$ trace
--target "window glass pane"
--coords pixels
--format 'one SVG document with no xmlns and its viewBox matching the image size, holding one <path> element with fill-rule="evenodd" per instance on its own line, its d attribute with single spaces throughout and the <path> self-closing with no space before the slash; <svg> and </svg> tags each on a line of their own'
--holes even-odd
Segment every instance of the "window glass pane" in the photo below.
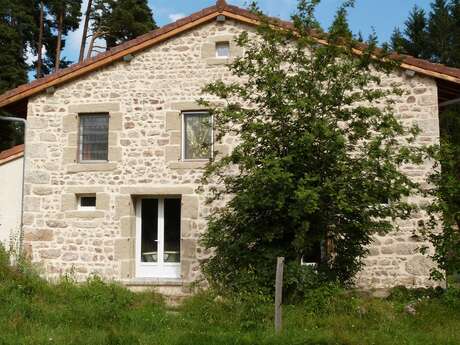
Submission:
<svg viewBox="0 0 460 345">
<path fill-rule="evenodd" d="M 184 116 L 184 155 L 184 159 L 207 159 L 211 157 L 212 143 L 212 125 L 211 116 L 207 113 L 185 113 Z"/>
<path fill-rule="evenodd" d="M 143 199 L 142 202 L 142 213 L 141 256 L 141 262 L 158 262 L 158 199 Z"/>
<path fill-rule="evenodd" d="M 304 252 L 302 258 L 302 262 L 305 263 L 314 263 L 318 264 L 321 262 L 323 254 L 323 245 L 322 241 L 313 241 L 315 242 L 311 244 L 311 247 L 307 248 Z"/>
<path fill-rule="evenodd" d="M 80 115 L 80 161 L 108 161 L 108 115 L 104 114 L 98 115 Z"/>
<path fill-rule="evenodd" d="M 229 42 L 220 42 L 216 43 L 216 56 L 219 57 L 229 57 L 230 55 L 230 51 Z"/>
<path fill-rule="evenodd" d="M 80 206 L 83 207 L 96 207 L 96 197 L 92 196 L 83 196 L 81 197 L 80 198 Z"/>
<path fill-rule="evenodd" d="M 180 223 L 181 203 L 181 199 L 164 199 L 164 217 L 165 221 L 164 230 L 164 262 L 180 263 Z"/>
</svg>

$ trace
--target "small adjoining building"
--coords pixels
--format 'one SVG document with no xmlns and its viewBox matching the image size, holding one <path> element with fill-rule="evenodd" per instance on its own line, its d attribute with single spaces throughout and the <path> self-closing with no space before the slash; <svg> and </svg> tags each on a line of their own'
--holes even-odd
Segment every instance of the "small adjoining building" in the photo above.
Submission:
<svg viewBox="0 0 460 345">
<path fill-rule="evenodd" d="M 200 260 L 210 255 L 199 244 L 199 236 L 206 228 L 206 217 L 211 211 L 205 203 L 206 195 L 196 191 L 210 152 L 201 149 L 203 141 L 213 141 L 213 132 L 203 122 L 211 121 L 208 111 L 197 103 L 203 86 L 217 79 L 236 80 L 226 66 L 244 52 L 233 40 L 244 30 L 253 35 L 259 19 L 248 11 L 219 1 L 215 5 L 139 37 L 85 61 L 12 90 L 0 96 L 0 108 L 28 120 L 23 227 L 23 246 L 33 262 L 40 264 L 46 277 L 53 279 L 70 272 L 80 281 L 93 274 L 121 282 L 133 288 L 152 286 L 167 294 L 181 294 L 200 276 Z M 460 97 L 460 70 L 407 56 L 403 58 L 400 69 L 384 79 L 384 84 L 399 82 L 407 93 L 398 99 L 395 109 L 398 117 L 406 124 L 418 124 L 422 130 L 418 140 L 424 144 L 439 144 L 439 111 L 442 106 Z M 399 231 L 386 236 L 376 236 L 357 282 L 361 288 L 387 288 L 402 284 L 411 287 L 432 286 L 429 276 L 432 263 L 416 250 L 422 243 L 412 234 L 423 214 L 399 223 Z M 20 195 L 20 186 L 14 187 L 3 175 L 0 179 L 2 203 Z M 407 173 L 418 181 L 423 181 L 431 172 L 431 164 L 408 168 Z M 237 138 L 228 137 L 221 143 L 215 143 L 215 149 L 223 153 L 230 152 Z M 280 25 L 292 28 L 290 23 L 279 21 Z"/>
<path fill-rule="evenodd" d="M 23 173 L 23 168 L 24 158 L 23 160 L 24 145 L 18 145 L 10 149 L 0 152 L 0 243 L 6 250 L 16 250 L 18 246 L 21 222 L 21 213 Z"/>
</svg>

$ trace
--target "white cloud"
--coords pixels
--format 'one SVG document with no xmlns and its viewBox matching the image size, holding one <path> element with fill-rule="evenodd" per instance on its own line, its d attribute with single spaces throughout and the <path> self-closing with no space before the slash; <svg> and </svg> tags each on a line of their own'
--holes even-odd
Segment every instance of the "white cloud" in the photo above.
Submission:
<svg viewBox="0 0 460 345">
<path fill-rule="evenodd" d="M 186 16 L 184 13 L 172 13 L 174 14 L 171 14 L 167 17 L 172 21 L 170 22 L 174 22 L 183 18 Z"/>
</svg>

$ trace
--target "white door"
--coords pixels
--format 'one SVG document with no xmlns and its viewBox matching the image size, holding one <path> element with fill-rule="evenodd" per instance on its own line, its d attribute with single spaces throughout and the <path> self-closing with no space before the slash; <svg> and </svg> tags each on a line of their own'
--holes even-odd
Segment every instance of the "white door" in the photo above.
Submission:
<svg viewBox="0 0 460 345">
<path fill-rule="evenodd" d="M 146 198 L 138 200 L 136 207 L 136 277 L 143 278 L 180 278 L 180 223 L 181 199 L 177 198 Z"/>
</svg>

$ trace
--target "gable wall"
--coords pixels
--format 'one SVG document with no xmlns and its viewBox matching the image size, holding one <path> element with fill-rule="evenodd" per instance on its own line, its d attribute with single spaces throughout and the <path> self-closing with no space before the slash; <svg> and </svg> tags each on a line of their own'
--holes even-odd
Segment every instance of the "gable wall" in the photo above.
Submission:
<svg viewBox="0 0 460 345">
<path fill-rule="evenodd" d="M 199 276 L 198 260 L 208 255 L 197 244 L 198 235 L 205 229 L 205 217 L 210 211 L 204 203 L 204 196 L 195 192 L 201 175 L 200 164 L 180 162 L 180 110 L 194 110 L 199 107 L 193 102 L 201 97 L 201 87 L 218 78 L 229 80 L 233 78 L 224 65 L 217 64 L 210 51 L 216 38 L 237 35 L 242 29 L 253 30 L 228 20 L 225 24 L 209 23 L 156 46 L 138 55 L 130 62 L 119 62 L 58 88 L 53 95 L 43 94 L 30 100 L 28 112 L 29 128 L 27 133 L 28 147 L 26 178 L 26 198 L 24 235 L 25 245 L 34 262 L 40 263 L 48 277 L 53 278 L 70 271 L 80 280 L 95 272 L 108 279 L 127 280 L 134 278 L 134 203 L 139 195 L 181 195 L 183 204 L 182 237 L 182 274 L 184 282 L 191 282 Z M 377 239 L 358 284 L 364 286 L 386 287 L 405 283 L 418 286 L 426 284 L 428 261 L 412 254 L 417 244 L 410 237 L 410 233 L 418 219 L 404 223 L 401 233 Z M 402 74 L 388 78 L 386 82 L 403 81 L 409 92 L 396 107 L 406 123 L 418 122 L 424 131 L 420 139 L 425 143 L 437 142 L 438 133 L 436 84 L 433 80 L 416 76 L 411 79 Z M 109 164 L 98 164 L 89 168 L 75 163 L 78 131 L 77 113 L 93 110 L 110 112 Z M 79 193 L 97 193 L 97 210 L 93 212 L 76 211 L 75 195 Z M 416 179 L 424 178 L 429 165 L 410 169 L 410 174 Z M 217 148 L 224 152 L 230 150 L 235 138 L 228 138 Z"/>
</svg>

